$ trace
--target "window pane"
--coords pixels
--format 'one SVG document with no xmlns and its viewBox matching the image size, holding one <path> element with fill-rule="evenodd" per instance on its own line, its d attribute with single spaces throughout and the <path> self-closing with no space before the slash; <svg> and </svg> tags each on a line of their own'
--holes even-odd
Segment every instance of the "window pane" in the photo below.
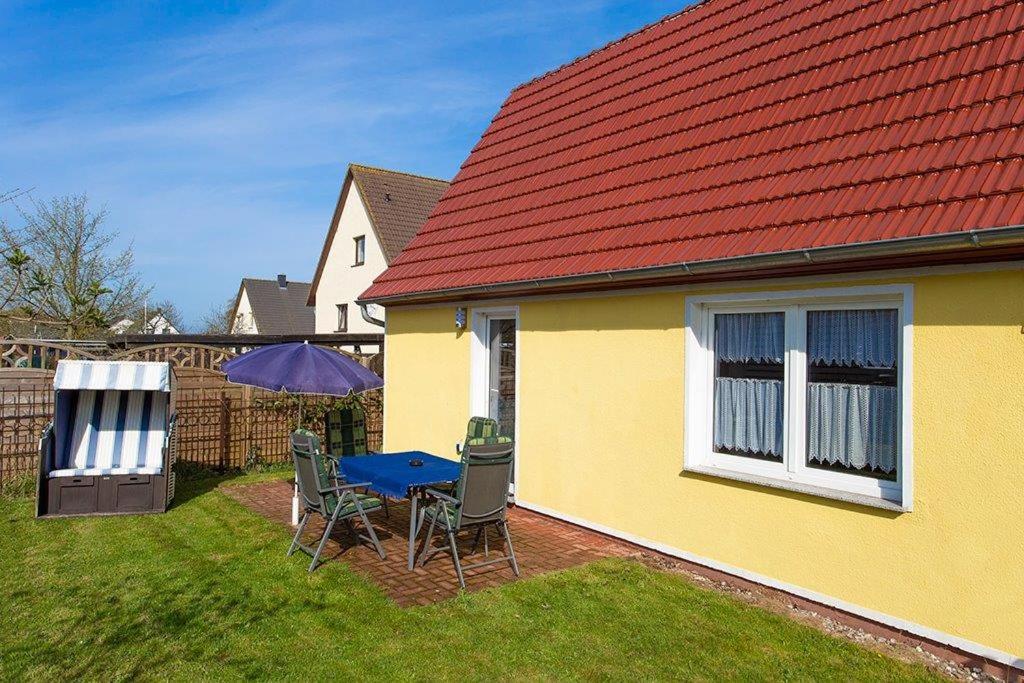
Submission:
<svg viewBox="0 0 1024 683">
<path fill-rule="evenodd" d="M 360 236 L 355 238 L 356 253 L 355 256 L 355 264 L 363 264 L 365 260 L 365 236 Z"/>
<path fill-rule="evenodd" d="M 489 341 L 488 345 L 489 359 L 489 409 L 488 416 L 498 421 L 500 434 L 515 438 L 515 408 L 516 402 L 515 383 L 516 361 L 516 321 L 512 319 L 496 319 L 489 322 Z"/>
<path fill-rule="evenodd" d="M 783 312 L 715 314 L 714 446 L 716 452 L 781 462 L 783 458 L 784 360 L 785 317 Z"/>
<path fill-rule="evenodd" d="M 897 360 L 899 343 L 897 311 L 892 309 L 811 311 L 807 312 L 808 383 L 807 392 L 807 464 L 812 467 L 891 480 L 897 478 L 899 443 L 899 401 L 897 383 Z"/>
</svg>

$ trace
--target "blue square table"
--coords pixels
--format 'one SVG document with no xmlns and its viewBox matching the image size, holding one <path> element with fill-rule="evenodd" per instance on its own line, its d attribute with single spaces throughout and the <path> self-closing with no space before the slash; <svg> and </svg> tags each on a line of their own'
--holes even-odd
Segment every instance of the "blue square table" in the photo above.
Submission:
<svg viewBox="0 0 1024 683">
<path fill-rule="evenodd" d="M 340 473 L 346 480 L 354 482 L 371 482 L 370 488 L 376 492 L 394 498 L 410 498 L 411 502 L 408 548 L 408 569 L 413 569 L 415 539 L 419 529 L 418 500 L 426 487 L 449 484 L 458 480 L 461 472 L 461 463 L 419 451 L 403 452 L 341 457 L 337 460 Z M 420 459 L 423 465 L 415 467 L 409 464 L 412 459 Z"/>
</svg>

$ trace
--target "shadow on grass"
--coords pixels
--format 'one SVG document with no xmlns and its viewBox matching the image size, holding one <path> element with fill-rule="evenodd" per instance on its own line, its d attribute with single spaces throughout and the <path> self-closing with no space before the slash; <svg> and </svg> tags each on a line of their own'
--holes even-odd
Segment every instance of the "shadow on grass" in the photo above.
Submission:
<svg viewBox="0 0 1024 683">
<path fill-rule="evenodd" d="M 245 475 L 243 470 L 232 470 L 222 471 L 212 468 L 204 468 L 189 464 L 188 466 L 180 469 L 176 466 L 176 476 L 175 495 L 170 509 L 186 506 L 192 500 L 212 491 L 222 484 Z"/>
<path fill-rule="evenodd" d="M 221 486 L 232 485 L 258 484 L 281 479 L 291 479 L 294 475 L 291 463 L 281 463 L 250 469 L 237 469 L 221 470 L 217 468 L 203 466 L 188 462 L 180 462 L 175 465 L 177 480 L 175 498 L 172 508 L 187 504 L 192 500 Z"/>
</svg>

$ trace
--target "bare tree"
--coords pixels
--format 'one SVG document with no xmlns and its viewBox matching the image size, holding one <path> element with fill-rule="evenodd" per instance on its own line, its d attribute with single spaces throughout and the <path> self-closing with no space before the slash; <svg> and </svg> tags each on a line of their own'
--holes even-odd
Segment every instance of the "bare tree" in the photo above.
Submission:
<svg viewBox="0 0 1024 683">
<path fill-rule="evenodd" d="M 173 301 L 165 299 L 152 304 L 150 308 L 150 316 L 159 314 L 172 326 L 180 333 L 186 333 L 187 329 L 184 322 L 184 318 L 178 307 Z"/>
<path fill-rule="evenodd" d="M 232 334 L 235 321 L 234 311 L 235 307 L 235 297 L 231 297 L 222 303 L 213 305 L 208 312 L 201 320 L 201 330 L 203 334 Z"/>
<path fill-rule="evenodd" d="M 125 318 L 113 324 L 112 331 L 116 334 L 150 334 L 165 333 L 160 328 L 162 327 L 161 318 L 169 324 L 179 333 L 186 333 L 183 315 L 175 303 L 166 299 L 158 302 L 145 301 L 140 307 L 133 311 Z"/>
<path fill-rule="evenodd" d="M 0 218 L 0 313 L 7 312 L 24 288 L 26 274 L 30 260 L 29 256 L 16 244 L 10 242 L 6 237 L 9 232 L 5 221 Z M 5 204 L 24 194 L 24 190 L 16 189 L 0 191 L 0 204 Z"/>
<path fill-rule="evenodd" d="M 0 224 L 0 243 L 28 257 L 21 269 L 31 264 L 23 276 L 24 282 L 11 299 L 17 309 L 5 315 L 18 322 L 43 325 L 69 338 L 80 338 L 104 333 L 110 324 L 139 309 L 150 291 L 136 271 L 131 247 L 115 252 L 116 232 L 105 229 L 106 211 L 90 212 L 86 196 L 80 195 L 54 198 L 47 202 L 32 201 L 32 212 L 18 209 L 24 223 L 18 230 Z"/>
</svg>

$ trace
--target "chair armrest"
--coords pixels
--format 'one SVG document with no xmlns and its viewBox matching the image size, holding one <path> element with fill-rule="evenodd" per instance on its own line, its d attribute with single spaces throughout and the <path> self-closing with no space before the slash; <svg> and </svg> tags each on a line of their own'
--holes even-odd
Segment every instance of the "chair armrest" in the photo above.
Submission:
<svg viewBox="0 0 1024 683">
<path fill-rule="evenodd" d="M 319 489 L 319 493 L 338 492 L 359 488 L 371 487 L 373 482 L 363 482 L 361 483 L 347 484 L 339 486 Z"/>
<path fill-rule="evenodd" d="M 441 500 L 454 506 L 457 507 L 461 505 L 462 502 L 452 496 L 432 488 L 428 488 L 424 490 L 426 494 L 436 499 Z"/>
</svg>

